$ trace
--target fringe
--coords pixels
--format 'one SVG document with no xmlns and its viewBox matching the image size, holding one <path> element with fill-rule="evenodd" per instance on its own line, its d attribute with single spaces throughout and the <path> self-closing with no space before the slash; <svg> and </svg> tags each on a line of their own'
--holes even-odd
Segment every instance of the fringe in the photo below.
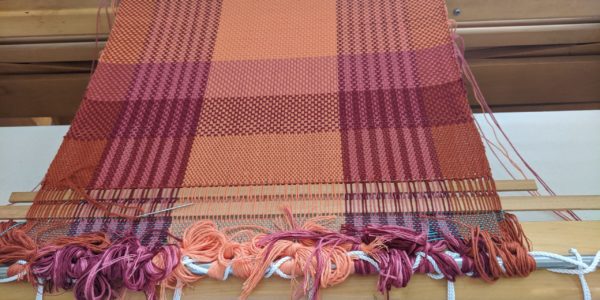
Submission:
<svg viewBox="0 0 600 300">
<path fill-rule="evenodd" d="M 204 277 L 225 280 L 231 275 L 245 279 L 240 298 L 246 300 L 263 278 L 276 274 L 292 280 L 295 297 L 319 298 L 319 289 L 339 284 L 352 274 L 378 274 L 378 290 L 384 294 L 393 287 L 405 287 L 414 273 L 438 273 L 451 282 L 461 275 L 478 277 L 487 282 L 492 282 L 503 276 L 526 276 L 535 269 L 535 260 L 528 255 L 529 243 L 515 217 L 508 213 L 500 223 L 500 234 L 493 235 L 478 228 L 470 228 L 470 238 L 461 239 L 448 233 L 443 234 L 443 239 L 433 241 L 427 240 L 427 232 L 417 232 L 411 229 L 394 225 L 370 225 L 359 228 L 344 226 L 340 232 L 330 230 L 327 225 L 334 218 L 320 217 L 298 224 L 289 210 L 284 209 L 287 228 L 268 234 L 259 229 L 247 234 L 252 238 L 244 242 L 237 242 L 240 233 L 227 235 L 232 229 L 225 228 L 220 231 L 212 221 L 201 221 L 188 228 L 180 241 L 151 249 L 142 245 L 138 239 L 130 236 L 111 242 L 104 233 L 90 233 L 75 237 L 64 237 L 53 240 L 40 247 L 20 228 L 13 228 L 0 236 L 0 263 L 11 265 L 8 276 L 26 271 L 24 278 L 35 285 L 42 283 L 47 294 L 73 289 L 76 299 L 118 299 L 128 290 L 144 292 L 148 299 L 158 299 L 165 287 L 178 289 L 191 284 Z M 458 265 L 449 251 L 456 253 L 462 258 L 462 266 Z M 0 229 L 4 231 L 15 223 L 2 223 Z M 24 265 L 18 261 L 27 261 Z"/>
</svg>

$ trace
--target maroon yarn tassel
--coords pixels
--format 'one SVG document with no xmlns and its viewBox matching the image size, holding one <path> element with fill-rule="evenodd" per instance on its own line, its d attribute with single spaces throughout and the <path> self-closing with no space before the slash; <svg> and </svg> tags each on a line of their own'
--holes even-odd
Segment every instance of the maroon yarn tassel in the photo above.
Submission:
<svg viewBox="0 0 600 300">
<path fill-rule="evenodd" d="M 360 259 L 356 259 L 355 261 L 354 259 L 354 268 L 355 274 L 362 275 L 370 275 L 379 274 L 379 273 L 375 267 L 369 263 L 365 261 Z M 352 251 L 354 251 L 363 250 L 360 244 L 354 244 L 352 247 Z M 377 249 L 379 250 L 371 251 L 370 253 L 372 257 L 377 256 L 381 249 Z"/>
<path fill-rule="evenodd" d="M 444 253 L 448 248 L 447 243 L 443 240 L 432 242 L 428 242 L 426 233 L 419 233 L 414 230 L 394 225 L 368 225 L 360 230 L 350 227 L 345 227 L 344 231 L 350 234 L 360 233 L 362 242 L 366 244 L 371 243 L 377 239 L 383 241 L 386 249 L 382 251 L 378 251 L 371 254 L 378 263 L 380 268 L 378 284 L 378 290 L 383 293 L 387 292 L 393 287 L 405 287 L 408 283 L 413 273 L 412 267 L 416 259 L 417 253 L 422 252 L 427 256 L 433 258 L 443 275 L 450 280 L 454 280 L 461 272 L 457 264 L 453 258 Z M 435 271 L 432 265 L 427 259 L 423 258 L 422 262 L 416 272 L 429 273 Z"/>
<path fill-rule="evenodd" d="M 426 237 L 422 237 L 414 231 L 403 227 L 390 225 L 368 225 L 360 229 L 350 226 L 344 226 L 342 230 L 347 234 L 360 236 L 362 243 L 367 244 L 371 244 L 377 239 L 382 240 L 386 248 L 379 251 L 374 251 L 371 255 L 379 265 L 380 271 L 377 285 L 378 289 L 381 293 L 386 293 L 393 287 L 405 287 L 408 283 L 413 274 L 412 267 L 412 262 L 409 255 L 414 252 L 417 243 L 425 243 Z"/>
<path fill-rule="evenodd" d="M 471 251 L 466 242 L 462 239 L 458 239 L 450 233 L 445 233 L 443 234 L 448 250 L 453 252 L 458 253 L 462 260 L 461 272 L 462 274 L 473 273 L 473 277 L 478 277 L 477 273 L 474 266 L 474 262 L 473 257 L 469 255 Z"/>
<path fill-rule="evenodd" d="M 70 289 L 74 287 L 76 281 L 88 271 L 91 265 L 97 261 L 96 255 L 110 246 L 110 241 L 105 233 L 88 233 L 75 237 L 63 237 L 57 238 L 39 249 L 35 256 L 31 261 L 31 267 L 32 273 L 35 278 L 32 282 L 35 283 L 43 282 L 45 291 L 51 293 Z"/>
<path fill-rule="evenodd" d="M 428 257 L 433 258 L 439 269 L 447 280 L 453 281 L 462 273 L 454 258 L 444 253 L 448 248 L 446 240 L 439 240 L 432 242 L 428 242 L 424 245 L 417 248 L 417 252 L 423 252 Z M 436 272 L 431 263 L 424 258 L 416 272 L 425 273 L 434 273 Z"/>
<path fill-rule="evenodd" d="M 380 272 L 377 286 L 379 291 L 383 294 L 391 290 L 392 287 L 400 288 L 401 287 L 406 287 L 411 278 L 413 273 L 412 268 L 413 263 L 408 254 L 405 250 L 391 248 L 386 251 L 377 252 L 377 255 L 373 257 L 378 263 L 380 268 Z"/>
</svg>

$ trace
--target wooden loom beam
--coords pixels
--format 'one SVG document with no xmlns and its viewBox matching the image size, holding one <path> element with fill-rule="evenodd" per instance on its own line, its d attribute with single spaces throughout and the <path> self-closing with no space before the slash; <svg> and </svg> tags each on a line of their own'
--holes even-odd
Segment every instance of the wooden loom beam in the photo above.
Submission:
<svg viewBox="0 0 600 300">
<path fill-rule="evenodd" d="M 495 183 L 497 191 L 503 192 L 510 191 L 537 191 L 537 185 L 535 181 L 527 179 L 525 180 L 496 180 Z M 36 192 L 13 192 L 9 198 L 9 202 L 13 204 L 22 203 L 32 203 L 36 195 Z"/>
<path fill-rule="evenodd" d="M 509 211 L 538 211 L 561 210 L 600 210 L 600 196 L 507 196 L 500 198 L 504 210 Z M 29 205 L 13 205 L 0 207 L 0 220 L 17 219 L 24 219 L 29 208 Z"/>
<path fill-rule="evenodd" d="M 532 273 L 528 278 L 503 278 L 492 284 L 488 284 L 476 279 L 460 277 L 455 283 L 456 297 L 461 300 L 482 299 L 492 300 L 521 299 L 536 300 L 559 299 L 564 300 L 581 299 L 581 289 L 577 276 L 557 274 L 544 270 Z M 350 276 L 345 282 L 333 287 L 321 289 L 322 299 L 354 299 L 358 300 L 371 299 L 386 299 L 385 295 L 380 294 L 375 288 L 377 283 L 377 276 Z M 211 279 L 200 279 L 193 288 L 185 288 L 182 299 L 238 299 L 243 282 L 236 278 L 231 278 L 226 281 L 219 281 Z M 416 274 L 406 288 L 392 288 L 389 299 L 395 300 L 400 299 L 446 299 L 446 281 L 434 280 L 422 274 Z M 256 290 L 248 299 L 288 299 L 291 292 L 290 280 L 276 278 L 269 278 L 260 283 Z M 35 299 L 35 289 L 28 283 L 11 283 L 0 286 L 4 300 Z M 600 282 L 600 271 L 586 276 L 593 295 L 600 293 L 600 285 L 593 283 Z M 57 300 L 73 299 L 72 291 L 55 295 L 45 295 L 48 299 Z M 125 299 L 145 299 L 144 294 L 128 292 Z M 173 293 L 169 289 L 165 299 L 171 299 Z"/>
<path fill-rule="evenodd" d="M 501 196 L 502 208 L 508 211 L 535 211 L 558 210 L 566 210 L 570 209 L 579 210 L 591 210 L 600 209 L 600 196 Z M 29 208 L 29 204 L 33 202 L 37 192 L 13 192 L 9 198 L 9 202 L 17 205 L 0 207 L 0 220 L 15 219 L 24 219 Z M 516 191 L 536 191 L 537 187 L 536 182 L 532 180 L 495 180 L 497 191 L 503 192 Z M 70 199 L 67 195 L 65 199 Z"/>
</svg>

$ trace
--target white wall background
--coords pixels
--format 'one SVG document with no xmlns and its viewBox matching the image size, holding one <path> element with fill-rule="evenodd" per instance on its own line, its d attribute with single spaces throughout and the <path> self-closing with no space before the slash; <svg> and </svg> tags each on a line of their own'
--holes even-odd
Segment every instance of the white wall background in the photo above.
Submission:
<svg viewBox="0 0 600 300">
<path fill-rule="evenodd" d="M 588 111 L 509 113 L 496 113 L 496 117 L 520 152 L 558 194 L 569 195 L 600 195 L 600 111 Z M 38 127 L 0 127 L 0 204 L 6 204 L 11 191 L 28 191 L 33 189 L 43 177 L 67 130 L 68 126 L 42 126 Z M 518 216 L 523 220 L 542 220 L 555 219 L 552 213 L 540 212 L 542 213 L 522 213 Z M 493 157 L 488 154 L 495 179 L 510 179 Z M 600 219 L 600 212 L 579 212 L 585 219 Z M 481 125 L 486 124 L 481 115 L 475 115 Z M 488 137 L 493 137 L 489 130 L 483 129 Z"/>
</svg>

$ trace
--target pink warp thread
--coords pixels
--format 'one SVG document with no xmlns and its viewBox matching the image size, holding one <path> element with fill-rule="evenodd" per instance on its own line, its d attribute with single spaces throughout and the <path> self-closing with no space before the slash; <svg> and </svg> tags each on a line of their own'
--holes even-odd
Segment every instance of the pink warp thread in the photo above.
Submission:
<svg viewBox="0 0 600 300">
<path fill-rule="evenodd" d="M 509 138 L 505 131 L 503 130 L 485 99 L 471 70 L 464 56 L 464 40 L 457 33 L 453 31 L 453 37 L 456 42 L 454 43 L 455 49 L 459 63 L 464 75 L 471 85 L 475 98 L 485 114 L 487 114 L 519 159 L 550 195 L 555 196 L 556 194 L 551 188 L 524 158 L 517 149 Z M 578 215 L 570 210 L 566 210 L 567 214 L 574 220 L 581 221 Z M 563 215 L 563 213 L 558 211 L 554 211 L 555 214 L 566 220 L 571 220 L 568 216 Z"/>
</svg>

